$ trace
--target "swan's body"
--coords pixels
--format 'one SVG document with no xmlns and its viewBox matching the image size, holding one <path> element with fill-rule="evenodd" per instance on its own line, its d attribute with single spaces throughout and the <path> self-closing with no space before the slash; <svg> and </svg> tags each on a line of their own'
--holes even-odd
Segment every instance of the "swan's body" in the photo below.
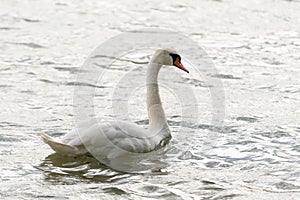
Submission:
<svg viewBox="0 0 300 200">
<path fill-rule="evenodd" d="M 42 136 L 43 140 L 55 151 L 60 154 L 72 156 L 76 155 L 85 154 L 89 152 L 101 159 L 112 159 L 122 156 L 125 152 L 140 153 L 149 152 L 163 146 L 171 139 L 171 135 L 160 99 L 157 81 L 159 71 L 162 65 L 173 65 L 187 72 L 188 72 L 182 65 L 180 61 L 180 57 L 173 49 L 161 49 L 156 51 L 149 64 L 147 72 L 147 107 L 149 119 L 149 128 L 146 130 L 134 123 L 116 120 L 117 121 L 109 121 L 98 123 L 90 123 L 80 126 L 68 133 L 60 140 L 55 139 L 43 133 Z"/>
</svg>

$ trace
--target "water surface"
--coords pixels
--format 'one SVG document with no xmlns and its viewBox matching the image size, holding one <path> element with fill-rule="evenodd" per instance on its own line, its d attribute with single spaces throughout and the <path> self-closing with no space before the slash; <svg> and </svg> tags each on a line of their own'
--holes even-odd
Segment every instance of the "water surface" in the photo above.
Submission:
<svg viewBox="0 0 300 200">
<path fill-rule="evenodd" d="M 296 199 L 300 194 L 300 145 L 299 141 L 300 127 L 300 62 L 299 58 L 300 48 L 300 5 L 299 1 L 253 1 L 249 2 L 232 0 L 224 1 L 146 1 L 142 3 L 134 0 L 118 2 L 66 1 L 7 1 L 2 2 L 0 9 L 0 139 L 0 158 L 1 162 L 0 187 L 0 196 L 4 199 L 30 199 L 34 198 L 57 199 L 116 199 L 145 199 L 149 198 L 162 199 Z M 100 163 L 91 156 L 83 156 L 76 158 L 66 158 L 55 154 L 40 138 L 40 133 L 45 132 L 53 136 L 61 136 L 74 127 L 73 92 L 77 72 L 84 61 L 97 46 L 111 37 L 124 32 L 149 27 L 179 31 L 197 42 L 208 54 L 219 72 L 216 77 L 221 79 L 224 87 L 226 111 L 223 128 L 218 130 L 219 136 L 209 151 L 203 151 L 202 147 L 210 133 L 215 130 L 211 123 L 211 101 L 208 86 L 197 74 L 181 75 L 182 85 L 189 84 L 197 95 L 198 109 L 201 113 L 197 123 L 182 123 L 179 103 L 174 95 L 166 89 L 162 89 L 161 94 L 173 137 L 162 156 L 154 155 L 148 157 L 149 164 L 157 163 L 152 170 L 141 173 L 127 173 L 114 170 Z M 150 55 L 146 53 L 125 58 L 130 62 L 122 60 L 117 61 L 108 72 L 109 78 L 94 86 L 96 93 L 96 109 L 102 116 L 111 117 L 110 95 L 114 86 L 109 79 L 120 77 L 130 69 L 137 68 L 136 75 L 142 74 Z M 129 119 L 145 127 L 148 123 L 144 95 L 146 91 L 142 87 L 134 92 L 128 106 L 132 112 Z M 173 81 L 167 79 L 169 71 L 162 70 L 161 81 Z M 187 52 L 191 55 L 195 52 Z"/>
</svg>

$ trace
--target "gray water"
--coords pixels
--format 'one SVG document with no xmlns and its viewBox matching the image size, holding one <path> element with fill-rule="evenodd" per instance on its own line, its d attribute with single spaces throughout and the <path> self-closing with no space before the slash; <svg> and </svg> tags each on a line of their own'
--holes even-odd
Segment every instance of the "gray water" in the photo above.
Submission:
<svg viewBox="0 0 300 200">
<path fill-rule="evenodd" d="M 249 1 L 226 0 L 222 1 L 143 1 L 131 0 L 119 2 L 101 1 L 26 1 L 2 0 L 0 8 L 0 145 L 0 195 L 2 199 L 152 199 L 298 199 L 300 194 L 300 67 L 300 2 L 283 0 Z M 93 50 L 100 44 L 110 38 L 124 32 L 150 27 L 167 29 L 181 32 L 195 41 L 204 49 L 213 62 L 219 73 L 217 77 L 222 81 L 225 94 L 225 114 L 223 127 L 209 151 L 203 151 L 202 147 L 211 131 L 211 105 L 209 91 L 203 80 L 192 71 L 189 75 L 182 75 L 186 81 L 180 84 L 189 84 L 198 95 L 198 107 L 200 114 L 197 123 L 182 123 L 176 98 L 162 88 L 161 94 L 173 137 L 164 156 L 150 158 L 158 165 L 150 171 L 135 173 L 120 172 L 101 164 L 91 156 L 68 158 L 57 155 L 40 139 L 40 133 L 45 132 L 56 137 L 63 135 L 75 126 L 73 106 L 73 93 L 78 69 Z M 143 126 L 147 124 L 147 115 L 145 106 L 144 89 L 135 92 L 129 102 L 132 113 L 129 119 Z M 108 104 L 100 104 L 95 107 L 102 116 L 110 116 L 109 95 L 114 86 L 108 80 L 99 87 L 95 86 L 99 98 Z M 126 62 L 121 60 L 114 64 L 117 69 L 110 71 L 115 76 L 124 74 L 128 68 L 137 67 L 145 68 L 149 56 L 142 55 L 141 62 Z"/>
</svg>

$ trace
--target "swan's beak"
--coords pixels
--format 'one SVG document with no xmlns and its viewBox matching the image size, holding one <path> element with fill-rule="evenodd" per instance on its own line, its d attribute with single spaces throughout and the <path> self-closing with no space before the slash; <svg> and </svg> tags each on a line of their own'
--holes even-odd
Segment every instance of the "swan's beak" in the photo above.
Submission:
<svg viewBox="0 0 300 200">
<path fill-rule="evenodd" d="M 174 63 L 175 66 L 184 71 L 188 73 L 190 72 L 181 64 L 181 62 L 179 58 L 176 58 L 175 62 Z"/>
</svg>

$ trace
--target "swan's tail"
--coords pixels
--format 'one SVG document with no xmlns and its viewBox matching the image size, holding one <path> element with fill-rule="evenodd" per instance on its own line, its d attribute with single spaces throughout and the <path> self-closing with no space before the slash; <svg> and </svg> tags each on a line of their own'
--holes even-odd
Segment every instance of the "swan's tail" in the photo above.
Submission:
<svg viewBox="0 0 300 200">
<path fill-rule="evenodd" d="M 59 141 L 58 141 L 52 137 L 44 133 L 42 133 L 41 136 L 44 142 L 48 144 L 54 151 L 62 155 L 73 156 L 80 154 L 79 152 L 80 152 L 78 148 L 77 147 L 66 144 Z"/>
</svg>

